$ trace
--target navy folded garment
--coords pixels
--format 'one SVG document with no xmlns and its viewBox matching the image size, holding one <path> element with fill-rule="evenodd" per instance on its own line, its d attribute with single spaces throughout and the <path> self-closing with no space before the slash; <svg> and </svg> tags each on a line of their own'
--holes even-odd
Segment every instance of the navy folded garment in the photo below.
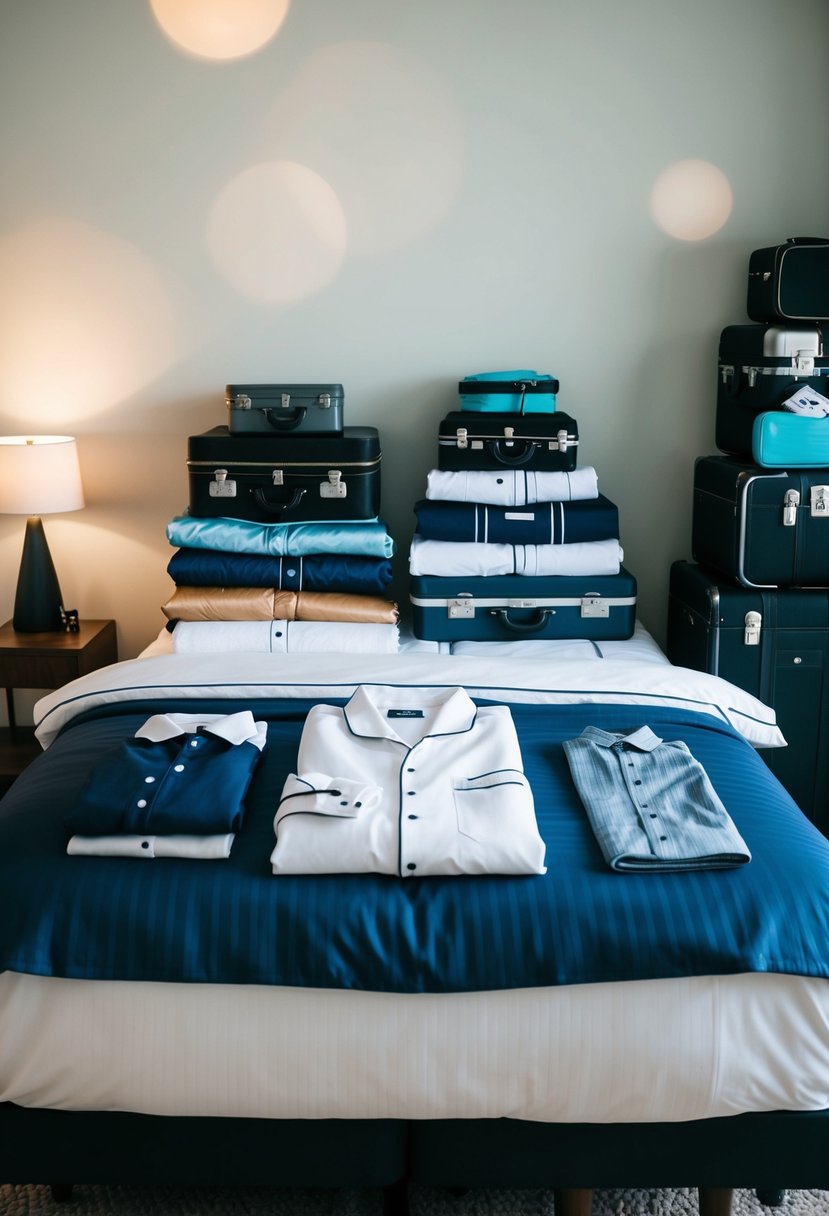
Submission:
<svg viewBox="0 0 829 1216">
<path fill-rule="evenodd" d="M 206 835 L 237 833 L 243 824 L 245 795 L 262 752 L 251 742 L 231 743 L 205 728 L 196 734 L 182 734 L 159 740 L 137 737 L 105 752 L 91 771 L 78 800 L 64 821 L 70 833 L 84 836 L 197 834 Z"/>
<path fill-rule="evenodd" d="M 618 508 L 602 494 L 594 500 L 537 503 L 520 507 L 507 507 L 464 502 L 443 501 L 424 499 L 415 504 L 418 533 L 427 539 L 467 542 L 517 544 L 554 544 L 619 539 Z"/>
<path fill-rule="evenodd" d="M 392 565 L 390 559 L 350 554 L 320 554 L 292 557 L 280 557 L 184 547 L 174 553 L 167 566 L 167 572 L 178 586 L 275 587 L 280 590 L 349 592 L 371 594 L 382 592 L 391 583 Z"/>
</svg>

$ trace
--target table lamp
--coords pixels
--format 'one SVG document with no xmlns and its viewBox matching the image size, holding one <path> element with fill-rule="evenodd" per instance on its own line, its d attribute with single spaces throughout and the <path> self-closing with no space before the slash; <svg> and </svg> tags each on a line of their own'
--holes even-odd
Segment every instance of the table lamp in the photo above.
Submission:
<svg viewBox="0 0 829 1216">
<path fill-rule="evenodd" d="M 62 631 L 65 627 L 62 613 L 63 601 L 40 515 L 77 510 L 85 506 L 75 439 L 67 436 L 40 435 L 36 436 L 0 436 L 0 512 L 28 515 L 14 608 L 13 629 L 25 633 Z"/>
</svg>

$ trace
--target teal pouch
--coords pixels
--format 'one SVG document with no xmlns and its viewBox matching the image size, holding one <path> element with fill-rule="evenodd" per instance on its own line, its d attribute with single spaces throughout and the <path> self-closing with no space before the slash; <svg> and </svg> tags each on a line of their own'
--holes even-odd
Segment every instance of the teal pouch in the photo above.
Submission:
<svg viewBox="0 0 829 1216">
<path fill-rule="evenodd" d="M 460 409 L 471 412 L 494 412 L 522 414 L 555 412 L 559 381 L 548 374 L 541 374 L 531 369 L 519 369 L 499 372 L 483 373 L 465 377 L 459 384 Z"/>
<path fill-rule="evenodd" d="M 814 418 L 799 416 L 783 411 L 766 411 L 758 414 L 753 423 L 752 438 L 752 453 L 754 462 L 762 468 L 815 468 L 829 466 L 829 417 Z"/>
</svg>

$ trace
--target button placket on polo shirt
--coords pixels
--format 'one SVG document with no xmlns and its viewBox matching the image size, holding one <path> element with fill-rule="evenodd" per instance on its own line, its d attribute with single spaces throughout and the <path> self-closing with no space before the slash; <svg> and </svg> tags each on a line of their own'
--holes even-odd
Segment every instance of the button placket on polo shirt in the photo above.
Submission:
<svg viewBox="0 0 829 1216">
<path fill-rule="evenodd" d="M 415 743 L 408 751 L 402 762 L 399 775 L 400 805 L 398 818 L 400 837 L 400 860 L 401 876 L 413 875 L 417 869 L 417 862 L 412 860 L 408 845 L 408 830 L 404 830 L 404 826 L 419 821 L 421 817 L 420 808 L 417 802 L 418 791 L 415 789 L 417 765 L 412 763 L 413 753 L 426 742 L 425 738 Z"/>
<path fill-rule="evenodd" d="M 616 754 L 628 794 L 635 808 L 653 854 L 662 857 L 666 852 L 667 836 L 661 823 L 657 809 L 651 806 L 646 783 L 641 774 L 641 754 L 633 745 L 627 744 L 624 740 L 620 740 L 610 748 Z"/>
</svg>

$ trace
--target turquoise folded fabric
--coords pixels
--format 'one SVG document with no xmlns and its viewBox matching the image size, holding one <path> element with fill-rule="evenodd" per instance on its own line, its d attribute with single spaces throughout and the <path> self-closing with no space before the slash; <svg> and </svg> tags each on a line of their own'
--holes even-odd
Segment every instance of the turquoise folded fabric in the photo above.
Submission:
<svg viewBox="0 0 829 1216">
<path fill-rule="evenodd" d="M 344 553 L 375 557 L 391 557 L 394 551 L 394 542 L 380 519 L 369 520 L 281 523 L 263 523 L 227 518 L 200 518 L 183 515 L 172 518 L 166 529 L 167 538 L 173 546 L 207 549 L 239 553 L 266 554 L 274 556 L 300 556 L 319 553 Z"/>
</svg>

